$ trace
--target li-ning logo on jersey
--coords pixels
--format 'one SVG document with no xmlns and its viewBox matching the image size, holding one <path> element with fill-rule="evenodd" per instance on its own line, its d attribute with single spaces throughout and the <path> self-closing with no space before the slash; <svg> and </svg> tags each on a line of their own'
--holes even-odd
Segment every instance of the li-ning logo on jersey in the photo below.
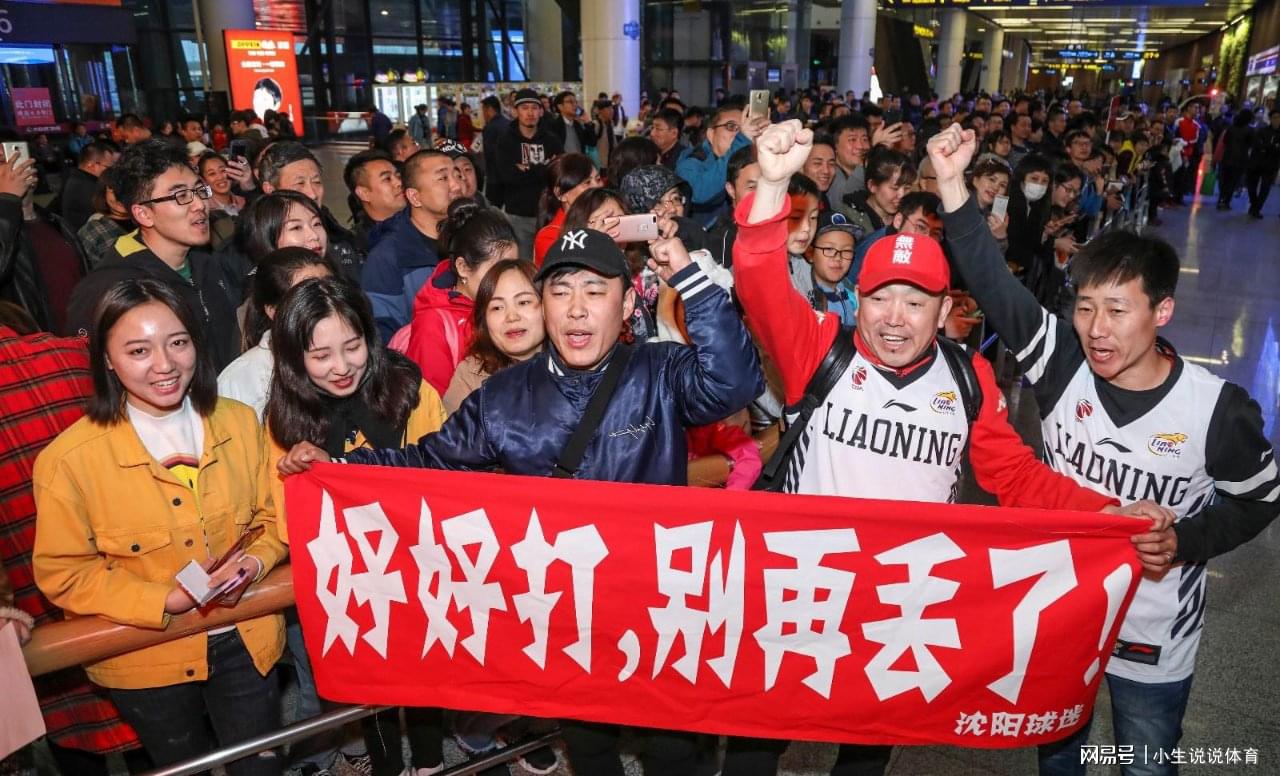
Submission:
<svg viewBox="0 0 1280 776">
<path fill-rule="evenodd" d="M 1081 422 L 1093 413 L 1093 405 L 1087 399 L 1082 399 L 1077 402 L 1075 409 L 1075 416 L 1076 420 Z"/>
<path fill-rule="evenodd" d="M 1133 452 L 1129 448 L 1114 440 L 1108 437 L 1104 437 L 1096 443 L 1096 447 L 1111 447 L 1122 453 L 1129 453 Z"/>
<path fill-rule="evenodd" d="M 913 235 L 898 235 L 895 240 L 892 259 L 892 264 L 910 264 L 914 242 Z"/>
<path fill-rule="evenodd" d="M 915 412 L 916 408 L 907 404 L 893 400 L 889 400 L 883 405 L 882 409 L 897 408 L 901 409 L 907 412 Z"/>
<path fill-rule="evenodd" d="M 955 414 L 955 405 L 958 397 L 955 391 L 943 391 L 935 394 L 930 405 L 933 411 L 940 414 Z"/>
<path fill-rule="evenodd" d="M 1156 433 L 1148 440 L 1148 449 L 1155 455 L 1180 457 L 1183 445 L 1189 437 L 1183 433 Z"/>
<path fill-rule="evenodd" d="M 562 251 L 573 250 L 583 250 L 585 247 L 585 242 L 587 238 L 587 231 L 580 229 L 570 232 L 566 232 L 562 238 L 560 247 Z"/>
<path fill-rule="evenodd" d="M 859 365 L 853 370 L 852 379 L 853 388 L 857 390 L 862 390 L 862 386 L 867 377 L 867 371 L 864 366 Z"/>
</svg>

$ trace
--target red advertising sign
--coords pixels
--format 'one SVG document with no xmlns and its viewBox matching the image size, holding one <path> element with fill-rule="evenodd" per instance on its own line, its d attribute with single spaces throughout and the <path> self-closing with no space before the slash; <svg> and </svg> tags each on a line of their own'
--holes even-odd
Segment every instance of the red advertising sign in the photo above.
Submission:
<svg viewBox="0 0 1280 776">
<path fill-rule="evenodd" d="M 18 128 L 57 126 L 49 89 L 42 87 L 16 87 L 11 90 L 15 116 L 15 123 Z"/>
<path fill-rule="evenodd" d="M 301 137 L 304 128 L 302 106 L 292 32 L 256 30 L 223 30 L 231 90 L 232 107 L 237 110 L 251 109 L 262 119 L 268 109 L 286 114 L 292 122 L 296 133 Z"/>
<path fill-rule="evenodd" d="M 339 702 L 431 706 L 749 736 L 840 742 L 1020 747 L 1063 738 L 1089 718 L 1102 670 L 1140 573 L 1129 537 L 1147 523 L 1111 515 L 865 500 L 322 464 L 286 482 L 288 525 L 297 606 L 321 695 Z"/>
</svg>

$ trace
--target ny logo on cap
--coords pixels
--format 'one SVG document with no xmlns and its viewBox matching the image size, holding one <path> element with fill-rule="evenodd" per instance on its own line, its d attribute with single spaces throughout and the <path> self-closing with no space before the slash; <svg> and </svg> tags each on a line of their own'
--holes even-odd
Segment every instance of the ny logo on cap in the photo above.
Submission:
<svg viewBox="0 0 1280 776">
<path fill-rule="evenodd" d="M 910 264 L 914 240 L 911 235 L 899 235 L 895 240 L 892 259 L 892 264 Z"/>
<path fill-rule="evenodd" d="M 586 230 L 581 229 L 565 233 L 560 246 L 562 251 L 572 250 L 583 250 L 585 247 L 585 242 L 588 236 Z"/>
</svg>

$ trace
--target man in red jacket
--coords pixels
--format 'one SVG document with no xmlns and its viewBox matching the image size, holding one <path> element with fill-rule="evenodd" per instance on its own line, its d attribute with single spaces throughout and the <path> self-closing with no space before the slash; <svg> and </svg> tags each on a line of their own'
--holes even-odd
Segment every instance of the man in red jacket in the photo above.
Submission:
<svg viewBox="0 0 1280 776">
<path fill-rule="evenodd" d="M 838 316 L 817 314 L 787 281 L 788 179 L 802 168 L 812 143 L 812 132 L 791 121 L 770 127 L 756 144 L 761 176 L 755 192 L 738 204 L 735 215 L 739 230 L 733 260 L 736 289 L 748 323 L 778 367 L 789 406 L 799 402 L 837 337 L 852 336 L 855 351 L 845 370 L 809 418 L 789 461 L 784 489 L 790 492 L 897 500 L 952 502 L 958 493 L 961 460 L 966 447 L 978 485 L 995 494 L 1002 506 L 1120 512 L 1153 520 L 1153 530 L 1133 537 L 1141 560 L 1155 569 L 1170 538 L 1173 513 L 1144 501 L 1120 509 L 1114 500 L 1079 486 L 1041 463 L 1008 423 L 1006 403 L 989 364 L 979 354 L 970 356 L 938 342 L 937 332 L 951 310 L 949 266 L 938 243 L 926 235 L 895 234 L 880 239 L 869 249 L 858 279 L 857 327 L 853 333 L 841 329 Z M 773 773 L 785 743 L 731 738 L 723 775 Z M 889 758 L 891 746 L 842 746 L 833 774 L 881 773 Z M 974 404 L 971 419 L 964 404 Z"/>
</svg>

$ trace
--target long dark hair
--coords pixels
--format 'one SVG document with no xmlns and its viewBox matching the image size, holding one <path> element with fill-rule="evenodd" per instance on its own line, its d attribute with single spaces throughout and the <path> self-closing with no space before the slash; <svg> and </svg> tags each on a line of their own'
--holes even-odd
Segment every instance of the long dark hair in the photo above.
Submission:
<svg viewBox="0 0 1280 776">
<path fill-rule="evenodd" d="M 358 390 L 358 396 L 373 412 L 398 430 L 403 430 L 411 413 L 419 403 L 420 369 L 402 353 L 387 349 L 381 344 L 369 303 L 359 289 L 338 278 L 308 279 L 289 290 L 277 310 L 272 330 L 271 347 L 275 368 L 266 411 L 267 426 L 274 439 L 287 450 L 302 440 L 320 445 L 325 442 L 331 421 L 329 395 L 311 381 L 304 362 L 316 324 L 332 315 L 340 316 L 365 342 L 368 352 L 366 371 Z"/>
<path fill-rule="evenodd" d="M 301 193 L 289 190 L 279 190 L 258 198 L 248 206 L 239 219 L 237 230 L 237 244 L 241 251 L 255 266 L 269 254 L 275 251 L 292 205 L 299 205 L 323 221 L 319 208 L 313 200 Z"/>
<path fill-rule="evenodd" d="M 292 278 L 296 272 L 310 266 L 325 267 L 334 278 L 341 275 L 340 270 L 332 260 L 300 246 L 292 246 L 271 251 L 259 261 L 250 282 L 250 303 L 244 327 L 242 349 L 247 350 L 257 344 L 272 325 L 272 320 L 266 311 L 267 307 L 279 307 L 292 285 Z"/>
<path fill-rule="evenodd" d="M 211 416 L 217 403 L 217 374 L 210 354 L 205 346 L 205 334 L 195 314 L 171 286 L 152 279 L 129 279 L 120 281 L 110 288 L 95 308 L 93 329 L 89 341 L 90 369 L 94 385 L 94 395 L 88 400 L 87 415 L 96 424 L 111 426 L 126 419 L 125 402 L 126 390 L 116 374 L 107 364 L 106 344 L 111 330 L 126 313 L 143 304 L 157 302 L 169 308 L 186 329 L 197 355 L 195 370 L 187 394 L 200 417 Z"/>
<path fill-rule="evenodd" d="M 478 287 L 472 312 L 473 336 L 472 343 L 467 352 L 467 356 L 475 356 L 480 360 L 482 372 L 490 375 L 514 363 L 513 359 L 500 349 L 493 340 L 487 324 L 487 308 L 493 297 L 501 277 L 508 271 L 517 271 L 523 274 L 534 287 L 536 294 L 539 288 L 533 279 L 537 268 L 530 262 L 517 259 L 506 259 L 495 263 L 485 274 Z"/>
<path fill-rule="evenodd" d="M 473 270 L 508 246 L 517 244 L 517 238 L 509 222 L 500 211 L 483 205 L 475 198 L 463 198 L 450 203 L 447 219 L 440 224 L 438 244 L 443 248 L 443 255 L 455 263 L 460 260 Z"/>
<path fill-rule="evenodd" d="M 552 220 L 561 207 L 560 195 L 576 187 L 590 179 L 596 168 L 590 158 L 583 154 L 568 153 L 560 156 L 548 167 L 547 186 L 541 197 L 537 224 L 539 228 Z"/>
</svg>

